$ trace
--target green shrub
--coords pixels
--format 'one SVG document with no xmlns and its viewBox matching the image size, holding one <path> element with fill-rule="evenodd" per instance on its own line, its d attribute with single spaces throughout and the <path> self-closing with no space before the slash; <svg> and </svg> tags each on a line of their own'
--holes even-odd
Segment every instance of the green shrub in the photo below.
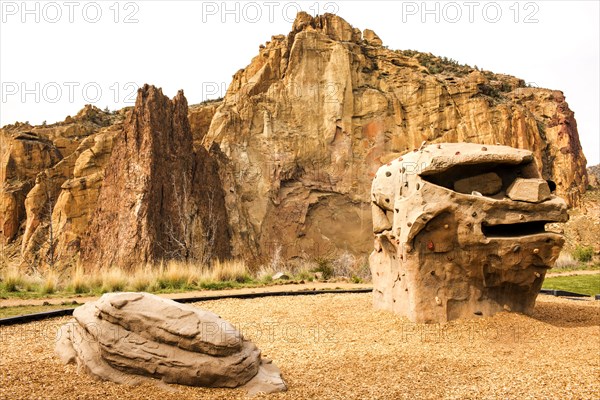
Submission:
<svg viewBox="0 0 600 400">
<path fill-rule="evenodd" d="M 581 262 L 588 262 L 592 260 L 592 255 L 593 257 L 594 250 L 592 246 L 582 246 L 578 245 L 575 249 L 572 254 L 575 259 Z"/>
<path fill-rule="evenodd" d="M 330 279 L 334 274 L 334 267 L 331 259 L 324 257 L 317 257 L 315 260 L 317 267 L 311 272 L 321 272 L 324 280 Z"/>
<path fill-rule="evenodd" d="M 300 280 L 309 281 L 313 281 L 314 279 L 314 274 L 312 274 L 308 271 L 307 270 L 303 270 L 299 272 L 298 272 L 296 276 L 296 279 Z"/>
<path fill-rule="evenodd" d="M 19 292 L 26 284 L 24 277 L 16 269 L 12 269 L 6 272 L 3 277 L 3 284 L 5 292 Z"/>
<path fill-rule="evenodd" d="M 4 281 L 4 287 L 5 291 L 10 292 L 18 292 L 19 290 L 19 286 L 21 285 L 21 281 L 18 279 L 13 279 L 10 277 Z"/>
</svg>

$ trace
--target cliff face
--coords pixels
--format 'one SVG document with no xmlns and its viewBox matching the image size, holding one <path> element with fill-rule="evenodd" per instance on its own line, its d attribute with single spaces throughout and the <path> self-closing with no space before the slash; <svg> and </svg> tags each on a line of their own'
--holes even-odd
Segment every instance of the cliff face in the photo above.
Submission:
<svg viewBox="0 0 600 400">
<path fill-rule="evenodd" d="M 181 93 L 170 101 L 156 88 L 146 87 L 140 92 L 135 108 L 110 115 L 90 106 L 74 117 L 48 127 L 33 127 L 22 123 L 0 129 L 0 241 L 20 246 L 24 265 L 75 261 L 80 253 L 92 268 L 113 262 L 127 266 L 169 258 L 201 259 L 234 256 L 260 263 L 275 258 L 330 257 L 345 250 L 356 255 L 368 255 L 372 246 L 369 192 L 375 170 L 398 155 L 421 146 L 422 142 L 469 142 L 507 145 L 532 151 L 542 169 L 542 176 L 557 183 L 557 193 L 574 206 L 587 186 L 587 177 L 575 119 L 560 91 L 527 87 L 521 79 L 462 66 L 453 61 L 414 51 L 389 51 L 372 30 L 358 31 L 340 17 L 328 14 L 316 17 L 300 12 L 288 36 L 274 36 L 247 67 L 236 73 L 223 101 L 189 107 Z"/>
<path fill-rule="evenodd" d="M 204 140 L 205 147 L 218 145 L 222 154 L 222 173 L 236 256 L 273 257 L 280 249 L 288 259 L 306 254 L 323 256 L 341 250 L 364 255 L 371 248 L 369 202 L 368 194 L 374 172 L 394 156 L 419 147 L 422 142 L 470 142 L 507 145 L 532 150 L 541 166 L 544 178 L 554 180 L 558 186 L 557 193 L 574 204 L 586 185 L 585 159 L 581 150 L 575 122 L 561 92 L 527 87 L 522 80 L 475 70 L 425 54 L 387 50 L 374 32 L 366 30 L 363 34 L 339 17 L 327 14 L 316 18 L 301 12 L 288 36 L 274 36 L 246 68 L 236 74 Z"/>
<path fill-rule="evenodd" d="M 74 117 L 67 117 L 63 122 L 35 127 L 26 123 L 7 126 L 0 130 L 0 242 L 6 248 L 20 248 L 18 262 L 23 266 L 31 270 L 65 261 L 78 253 L 78 235 L 86 230 L 88 209 L 94 206 L 98 188 L 102 180 L 102 169 L 105 156 L 109 154 L 112 135 L 119 131 L 123 112 L 112 114 L 106 113 L 92 106 L 87 106 Z"/>
<path fill-rule="evenodd" d="M 219 252 L 214 255 L 221 257 L 228 257 L 228 245 L 222 241 L 228 235 L 223 223 L 226 215 L 222 205 L 219 181 L 207 183 L 202 177 L 203 171 L 212 169 L 206 150 L 194 154 L 192 135 L 188 118 L 188 104 L 181 90 L 171 102 L 158 88 L 146 85 L 139 92 L 135 107 L 125 122 L 123 133 L 115 138 L 114 146 L 106 171 L 97 206 L 90 223 L 87 235 L 82 245 L 82 262 L 91 266 L 115 265 L 130 267 L 158 262 L 164 259 L 190 259 L 195 252 L 209 244 L 202 240 L 208 235 L 214 235 L 213 244 Z M 207 228 L 203 217 L 214 219 L 214 226 Z M 204 204 L 212 201 L 212 210 Z M 201 258 L 203 254 L 196 254 L 194 258 Z"/>
</svg>

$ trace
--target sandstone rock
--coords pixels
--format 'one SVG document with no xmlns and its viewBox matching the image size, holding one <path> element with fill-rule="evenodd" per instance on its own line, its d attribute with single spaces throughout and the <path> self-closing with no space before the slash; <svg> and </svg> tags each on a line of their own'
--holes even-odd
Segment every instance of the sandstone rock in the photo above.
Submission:
<svg viewBox="0 0 600 400">
<path fill-rule="evenodd" d="M 544 201 L 550 198 L 551 194 L 548 184 L 544 179 L 529 179 L 517 178 L 506 191 L 507 196 L 513 200 L 537 203 Z"/>
<path fill-rule="evenodd" d="M 229 251 L 227 228 L 224 223 L 226 213 L 221 200 L 223 195 L 216 169 L 208 159 L 208 152 L 204 149 L 194 154 L 192 136 L 188 119 L 188 106 L 181 90 L 171 102 L 158 88 L 146 85 L 138 93 L 135 107 L 125 122 L 123 134 L 115 136 L 112 152 L 105 173 L 96 208 L 82 243 L 82 260 L 88 268 L 115 265 L 128 268 L 169 259 L 187 259 L 202 249 L 217 253 L 210 256 L 226 257 Z"/>
<path fill-rule="evenodd" d="M 61 185 L 67 180 L 73 177 L 74 162 L 77 158 L 81 146 L 102 127 L 115 126 L 121 117 L 119 113 L 114 114 L 106 113 L 91 105 L 87 105 L 73 118 L 68 118 L 65 122 L 48 125 L 34 126 L 17 123 L 0 129 L 0 225 L 5 227 L 0 232 L 0 240 L 14 240 L 16 233 L 20 234 L 21 255 L 18 260 L 23 268 L 39 270 L 44 268 L 49 262 L 60 261 L 60 256 L 54 254 L 56 240 L 60 240 L 61 234 L 54 229 L 54 208 L 61 191 Z M 61 214 L 67 221 L 72 216 Z"/>
<path fill-rule="evenodd" d="M 26 215 L 24 202 L 28 193 L 34 185 L 37 174 L 44 169 L 56 164 L 63 156 L 50 140 L 32 133 L 29 129 L 25 132 L 21 131 L 13 132 L 3 128 L 0 132 L 0 212 L 0 240 L 4 243 L 10 242 L 15 238 Z"/>
<path fill-rule="evenodd" d="M 261 359 L 260 350 L 229 323 L 210 312 L 145 293 L 117 293 L 103 295 L 98 301 L 87 303 L 73 311 L 74 320 L 62 326 L 55 351 L 64 363 L 77 363 L 79 368 L 96 377 L 120 383 L 135 383 L 146 377 L 160 379 L 165 382 L 196 386 L 219 387 L 245 387 L 251 394 L 260 391 L 268 393 L 287 390 L 278 369 L 267 360 Z"/>
<path fill-rule="evenodd" d="M 202 141 L 210 126 L 213 117 L 217 109 L 221 105 L 221 101 L 210 101 L 196 105 L 191 105 L 189 108 L 188 117 L 192 134 L 194 146 L 200 146 Z"/>
<path fill-rule="evenodd" d="M 493 195 L 498 193 L 502 187 L 502 179 L 495 173 L 485 173 L 487 174 L 482 174 L 457 180 L 454 184 L 454 190 L 460 193 L 467 194 L 476 191 L 484 195 Z"/>
<path fill-rule="evenodd" d="M 110 158 L 113 140 L 116 135 L 122 134 L 122 124 L 114 124 L 89 137 L 89 143 L 82 143 L 82 148 L 78 149 L 78 156 L 73 169 L 73 177 L 62 184 L 60 193 L 54 206 L 52 217 L 56 237 L 55 252 L 57 259 L 65 263 L 73 264 L 78 257 L 82 240 L 88 232 L 90 220 L 97 206 L 97 202 L 104 177 L 104 169 Z"/>
<path fill-rule="evenodd" d="M 367 44 L 374 46 L 382 46 L 383 42 L 375 32 L 369 29 L 365 29 L 363 32 L 363 37 Z"/>
<path fill-rule="evenodd" d="M 502 180 L 503 191 L 514 179 L 538 180 L 540 175 L 531 152 L 503 146 L 487 146 L 484 151 L 481 145 L 464 143 L 429 145 L 403 156 L 378 171 L 372 186 L 373 205 L 381 210 L 389 210 L 388 199 L 393 205 L 392 227 L 382 232 L 374 225 L 375 245 L 369 261 L 373 279 L 374 307 L 392 311 L 417 322 L 434 323 L 477 316 L 488 316 L 506 309 L 526 313 L 531 312 L 548 268 L 552 267 L 564 243 L 562 235 L 545 231 L 546 222 L 564 222 L 568 219 L 566 204 L 562 199 L 552 195 L 546 200 L 538 203 L 516 201 L 500 195 L 493 197 L 458 193 L 453 190 L 457 182 L 476 171 L 497 176 Z M 384 174 L 391 168 L 401 172 L 392 179 Z M 421 166 L 418 170 L 410 169 L 415 166 Z"/>
<path fill-rule="evenodd" d="M 542 168 L 543 178 L 553 180 L 559 185 L 556 192 L 574 204 L 587 183 L 585 164 L 572 114 L 559 91 L 526 87 L 524 81 L 512 77 L 465 69 L 455 73 L 456 66 L 428 54 L 396 51 L 368 44 L 370 32 L 358 36 L 347 22 L 335 15 L 312 16 L 301 12 L 288 36 L 275 38 L 263 48 L 247 67 L 236 73 L 203 141 L 205 147 L 220 150 L 219 166 L 232 235 L 232 255 L 263 263 L 271 259 L 276 249 L 281 248 L 284 259 L 331 254 L 347 249 L 358 256 L 366 254 L 373 244 L 365 228 L 375 224 L 382 231 L 389 228 L 382 212 L 370 213 L 369 189 L 375 172 L 389 161 L 390 154 L 400 155 L 419 147 L 423 141 L 446 142 L 497 143 L 530 150 Z M 432 65 L 439 66 L 440 72 L 433 71 Z"/>
<path fill-rule="evenodd" d="M 247 67 L 236 73 L 224 99 L 190 107 L 187 112 L 191 142 L 186 132 L 183 144 L 163 153 L 163 144 L 178 144 L 163 133 L 188 131 L 169 125 L 168 118 L 173 115 L 164 101 L 153 102 L 142 115 L 149 118 L 130 117 L 128 134 L 121 134 L 119 125 L 131 108 L 108 114 L 90 105 L 61 123 L 37 127 L 19 123 L 2 128 L 0 138 L 0 241 L 19 241 L 26 237 L 23 258 L 31 259 L 29 252 L 37 252 L 31 243 L 49 243 L 49 219 L 38 212 L 49 207 L 38 187 L 28 198 L 38 174 L 56 166 L 62 160 L 77 152 L 84 140 L 112 127 L 118 155 L 109 163 L 84 149 L 76 158 L 72 171 L 51 171 L 38 183 L 51 183 L 53 197 L 52 225 L 59 224 L 55 247 L 57 260 L 76 258 L 82 243 L 108 240 L 106 257 L 96 257 L 103 249 L 93 250 L 93 266 L 129 257 L 128 245 L 135 255 L 130 265 L 163 256 L 204 259 L 233 256 L 259 264 L 269 261 L 278 250 L 284 260 L 330 256 L 348 250 L 361 257 L 371 252 L 370 227 L 375 223 L 382 232 L 389 229 L 391 206 L 373 220 L 368 189 L 378 168 L 427 142 L 497 143 L 531 150 L 542 171 L 541 178 L 557 183 L 556 193 L 575 206 L 587 186 L 586 162 L 579 141 L 575 118 L 561 91 L 526 87 L 522 79 L 461 66 L 430 54 L 386 49 L 371 30 L 362 33 L 338 16 L 327 14 L 316 17 L 300 12 L 288 36 L 274 35 Z M 163 190 L 173 184 L 193 190 L 178 198 L 178 190 Z M 138 226 L 130 222 L 138 205 L 141 218 Z M 180 126 L 185 125 L 182 106 L 178 103 Z M 102 189 L 105 177 L 117 189 Z M 177 225 L 178 214 L 189 216 L 184 224 Z M 170 179 L 164 171 L 174 171 L 178 177 Z M 157 207 L 163 199 L 171 209 Z M 101 189 L 107 192 L 97 203 Z M 107 157 L 111 149 L 101 150 Z"/>
<path fill-rule="evenodd" d="M 288 280 L 289 278 L 290 277 L 286 274 L 282 272 L 275 273 L 272 277 L 273 280 Z"/>
<path fill-rule="evenodd" d="M 593 187 L 597 187 L 600 186 L 600 165 L 595 165 L 597 166 L 592 166 L 588 168 L 587 169 L 588 174 L 589 178 L 589 185 Z"/>
</svg>

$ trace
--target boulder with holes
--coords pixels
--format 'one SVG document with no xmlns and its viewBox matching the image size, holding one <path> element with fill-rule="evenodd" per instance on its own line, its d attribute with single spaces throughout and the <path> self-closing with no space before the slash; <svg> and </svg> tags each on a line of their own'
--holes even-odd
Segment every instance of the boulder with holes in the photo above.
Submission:
<svg viewBox="0 0 600 400">
<path fill-rule="evenodd" d="M 532 310 L 546 273 L 558 256 L 564 242 L 562 235 L 545 230 L 545 224 L 553 222 L 565 222 L 568 218 L 566 202 L 550 193 L 547 182 L 542 180 L 532 152 L 509 147 L 461 143 L 441 143 L 424 146 L 400 157 L 379 169 L 373 181 L 371 193 L 375 248 L 370 257 L 370 266 L 373 278 L 375 307 L 395 312 L 417 322 L 434 323 L 463 318 L 477 318 L 505 310 L 527 313 Z"/>
</svg>

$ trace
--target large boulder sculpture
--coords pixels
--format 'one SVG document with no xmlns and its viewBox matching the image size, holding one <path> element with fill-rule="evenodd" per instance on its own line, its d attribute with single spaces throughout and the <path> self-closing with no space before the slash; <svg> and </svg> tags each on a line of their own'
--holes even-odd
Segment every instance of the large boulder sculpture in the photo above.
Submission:
<svg viewBox="0 0 600 400">
<path fill-rule="evenodd" d="M 61 327 L 60 336 L 56 346 L 57 355 L 66 363 L 76 363 L 78 367 L 95 377 L 119 383 L 135 384 L 149 378 L 160 379 L 165 382 L 194 386 L 217 387 L 245 387 L 250 395 L 260 392 L 270 393 L 286 390 L 286 386 L 277 367 L 266 359 L 262 359 L 260 350 L 229 323 L 213 313 L 146 293 L 115 293 L 103 295 L 98 301 L 87 303 L 73 311 L 74 319 Z"/>
<path fill-rule="evenodd" d="M 370 257 L 374 289 L 374 306 L 408 317 L 413 322 L 438 323 L 456 319 L 491 315 L 503 309 L 526 313 L 531 311 L 543 282 L 547 269 L 552 267 L 564 243 L 562 235 L 544 230 L 547 223 L 564 222 L 568 219 L 566 203 L 552 194 L 548 183 L 541 179 L 532 152 L 509 147 L 463 143 L 426 145 L 398 158 L 379 169 L 373 181 L 371 194 L 375 248 Z"/>
</svg>

